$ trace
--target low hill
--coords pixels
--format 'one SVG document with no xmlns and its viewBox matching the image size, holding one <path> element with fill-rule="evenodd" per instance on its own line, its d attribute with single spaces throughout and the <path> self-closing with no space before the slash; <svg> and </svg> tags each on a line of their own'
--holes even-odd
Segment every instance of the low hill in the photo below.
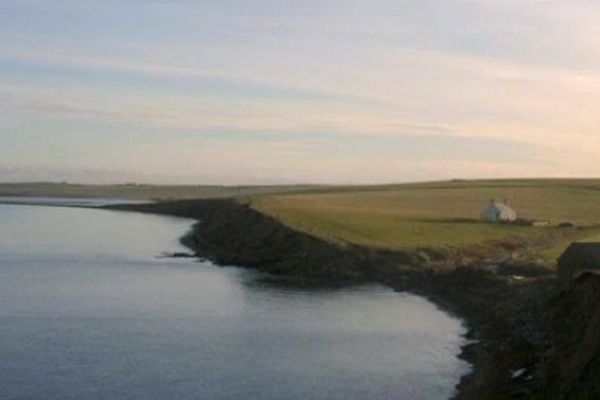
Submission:
<svg viewBox="0 0 600 400">
<path fill-rule="evenodd" d="M 159 185 L 137 184 L 94 185 L 65 183 L 51 183 L 41 182 L 39 183 L 0 183 L 0 196 L 70 197 L 75 198 L 100 198 L 134 199 L 171 200 L 205 198 L 228 198 L 283 193 L 304 192 L 321 189 L 323 186 L 309 185 L 283 185 L 261 186 L 230 186 L 208 185 Z"/>
</svg>

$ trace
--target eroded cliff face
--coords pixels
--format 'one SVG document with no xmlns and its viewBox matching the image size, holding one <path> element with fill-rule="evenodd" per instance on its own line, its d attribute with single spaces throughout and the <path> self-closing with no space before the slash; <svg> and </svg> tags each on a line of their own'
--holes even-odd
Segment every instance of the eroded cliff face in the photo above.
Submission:
<svg viewBox="0 0 600 400">
<path fill-rule="evenodd" d="M 331 244 L 301 232 L 295 231 L 244 204 L 223 200 L 204 200 L 200 201 L 182 201 L 115 207 L 130 210 L 180 216 L 200 220 L 181 241 L 190 248 L 200 257 L 208 258 L 220 265 L 237 265 L 260 270 L 265 272 L 312 279 L 325 279 L 329 281 L 363 281 L 373 279 L 379 272 L 379 263 L 375 262 L 373 253 L 365 249 L 353 248 L 351 252 L 347 247 Z"/>
<path fill-rule="evenodd" d="M 498 262 L 508 257 L 515 248 L 520 248 L 523 244 L 505 242 L 474 246 L 462 249 L 430 248 L 399 250 L 385 250 L 344 243 L 330 242 L 286 226 L 279 221 L 254 209 L 251 205 L 227 199 L 206 200 L 201 199 L 111 206 L 106 208 L 179 216 L 200 221 L 182 241 L 200 257 L 208 258 L 220 265 L 236 265 L 272 273 L 305 278 L 347 281 L 394 281 L 394 286 L 412 287 L 414 283 L 436 270 L 447 271 L 469 264 Z"/>
<path fill-rule="evenodd" d="M 549 305 L 548 318 L 548 328 L 552 344 L 545 358 L 546 371 L 548 384 L 541 398 L 567 400 L 585 400 L 600 399 L 600 273 L 591 271 L 582 273 Z"/>
</svg>

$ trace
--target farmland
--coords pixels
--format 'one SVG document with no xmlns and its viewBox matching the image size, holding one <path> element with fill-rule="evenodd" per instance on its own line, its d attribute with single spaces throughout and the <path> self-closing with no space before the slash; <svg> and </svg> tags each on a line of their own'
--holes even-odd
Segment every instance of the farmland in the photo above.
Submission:
<svg viewBox="0 0 600 400">
<path fill-rule="evenodd" d="M 567 220 L 583 227 L 591 227 L 585 231 L 592 235 L 599 231 L 592 228 L 600 223 L 600 180 L 498 180 L 494 181 L 456 181 L 374 187 L 334 188 L 319 193 L 261 196 L 254 200 L 254 207 L 292 227 L 333 242 L 358 244 L 390 249 L 431 246 L 460 246 L 511 237 L 526 240 L 557 229 L 556 225 Z M 521 218 L 548 221 L 548 227 L 538 227 L 485 223 L 478 221 L 481 212 L 491 198 L 508 200 L 511 206 L 517 210 Z M 582 232 L 577 232 L 572 239 L 580 239 Z M 561 241 L 570 244 L 569 237 Z"/>
</svg>

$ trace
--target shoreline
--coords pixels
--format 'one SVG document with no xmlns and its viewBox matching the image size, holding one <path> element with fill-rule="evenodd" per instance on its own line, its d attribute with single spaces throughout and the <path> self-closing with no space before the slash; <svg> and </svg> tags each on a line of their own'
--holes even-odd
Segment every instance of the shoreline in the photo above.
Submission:
<svg viewBox="0 0 600 400">
<path fill-rule="evenodd" d="M 592 310 L 582 314 L 584 320 L 575 324 L 564 318 L 560 311 L 597 298 L 600 305 L 600 274 L 586 276 L 572 286 L 586 289 L 557 292 L 556 276 L 529 266 L 515 265 L 502 261 L 506 254 L 496 254 L 497 268 L 491 268 L 481 260 L 474 259 L 471 264 L 447 268 L 454 259 L 442 263 L 446 268 L 433 267 L 419 251 L 388 251 L 353 245 L 334 244 L 290 228 L 245 204 L 230 200 L 181 200 L 146 204 L 127 204 L 102 207 L 106 209 L 129 211 L 184 217 L 198 221 L 180 241 L 198 257 L 208 259 L 220 266 L 235 265 L 277 275 L 283 275 L 315 282 L 332 284 L 379 283 L 398 291 L 405 291 L 426 297 L 445 311 L 462 319 L 467 329 L 466 342 L 459 357 L 472 364 L 472 372 L 462 377 L 456 388 L 455 400 L 518 399 L 580 399 L 569 394 L 575 389 L 562 381 L 582 386 L 584 392 L 597 393 L 595 374 L 585 379 L 589 359 L 600 360 L 600 340 L 584 348 L 571 347 L 571 342 L 591 335 L 600 338 L 600 328 L 587 321 L 596 316 Z M 581 376 L 561 368 L 562 359 L 570 357 L 570 363 L 578 366 Z"/>
<path fill-rule="evenodd" d="M 508 296 L 509 289 L 483 271 L 462 268 L 447 272 L 437 272 L 423 269 L 417 255 L 409 252 L 387 252 L 356 246 L 340 247 L 291 229 L 246 205 L 226 200 L 181 201 L 147 204 L 129 204 L 105 207 L 112 210 L 121 210 L 160 214 L 191 218 L 201 222 L 195 224 L 190 232 L 182 238 L 182 243 L 192 250 L 196 257 L 206 258 L 221 266 L 236 265 L 278 275 L 286 275 L 306 279 L 338 284 L 347 284 L 363 282 L 375 282 L 383 284 L 397 291 L 406 291 L 426 297 L 444 310 L 462 319 L 468 331 L 460 357 L 471 364 L 473 370 L 463 377 L 457 385 L 456 399 L 485 399 L 504 391 L 513 390 L 519 383 L 504 382 L 505 367 L 496 365 L 497 354 L 490 350 L 499 345 L 505 346 L 505 337 L 510 336 L 509 331 L 487 307 L 490 303 L 488 294 L 491 290 Z"/>
</svg>

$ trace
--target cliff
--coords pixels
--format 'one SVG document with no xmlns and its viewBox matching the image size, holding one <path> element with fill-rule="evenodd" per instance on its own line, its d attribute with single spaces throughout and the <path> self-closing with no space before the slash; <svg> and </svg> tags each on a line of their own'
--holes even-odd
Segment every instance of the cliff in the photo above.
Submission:
<svg viewBox="0 0 600 400">
<path fill-rule="evenodd" d="M 291 229 L 245 204 L 227 200 L 185 200 L 150 204 L 132 204 L 106 207 L 108 208 L 178 216 L 199 220 L 181 242 L 194 251 L 198 257 L 207 258 L 219 265 L 236 265 L 260 270 L 268 273 L 339 282 L 351 282 L 375 280 L 393 266 L 376 251 L 351 245 L 343 246 L 333 244 Z M 403 257 L 411 257 L 408 253 Z"/>
</svg>

